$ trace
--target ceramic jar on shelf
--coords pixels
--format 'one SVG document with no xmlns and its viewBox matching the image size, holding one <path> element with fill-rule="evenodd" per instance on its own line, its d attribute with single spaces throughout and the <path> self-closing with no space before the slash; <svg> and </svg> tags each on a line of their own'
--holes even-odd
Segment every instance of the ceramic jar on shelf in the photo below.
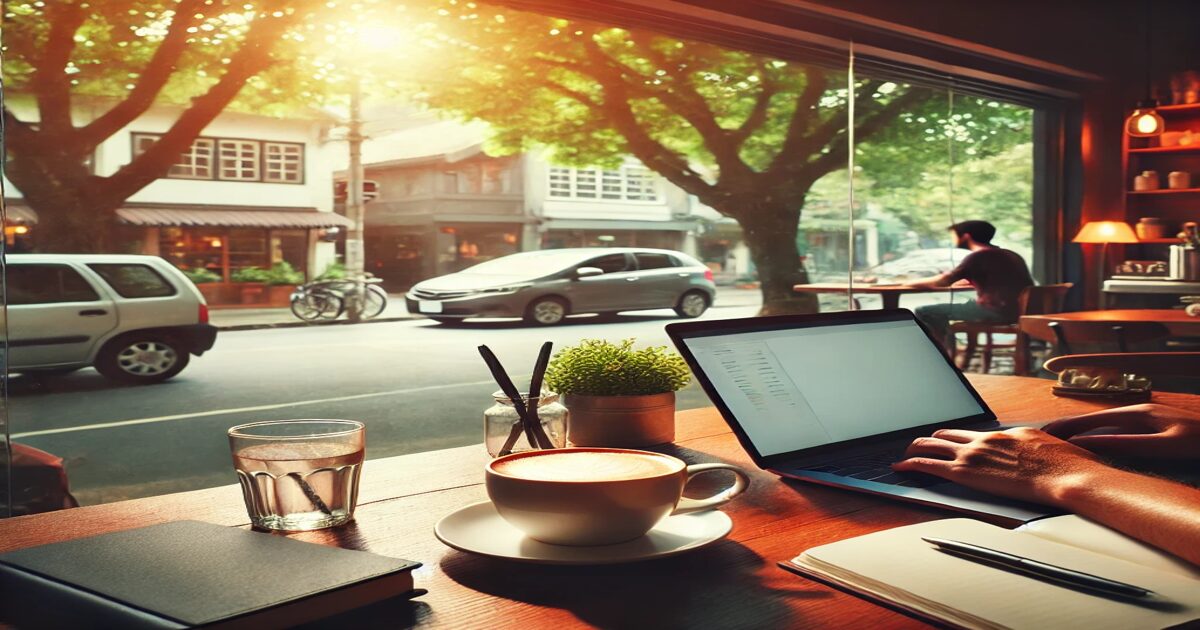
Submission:
<svg viewBox="0 0 1200 630">
<path fill-rule="evenodd" d="M 1157 190 L 1161 187 L 1158 173 L 1152 170 L 1146 170 L 1134 177 L 1133 187 L 1134 191 L 1146 191 Z"/>
</svg>

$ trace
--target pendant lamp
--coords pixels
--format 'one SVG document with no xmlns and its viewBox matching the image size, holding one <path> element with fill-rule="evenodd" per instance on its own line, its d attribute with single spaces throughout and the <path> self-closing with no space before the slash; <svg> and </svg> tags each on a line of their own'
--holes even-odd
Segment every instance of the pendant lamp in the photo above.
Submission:
<svg viewBox="0 0 1200 630">
<path fill-rule="evenodd" d="M 1152 95 L 1151 85 L 1152 61 L 1152 44 L 1150 36 L 1151 17 L 1149 13 L 1151 9 L 1147 6 L 1145 25 L 1145 36 L 1146 92 L 1147 96 L 1146 100 L 1139 101 L 1135 109 L 1127 119 L 1125 127 L 1126 133 L 1132 137 L 1152 137 L 1162 135 L 1165 125 L 1163 118 L 1156 110 L 1160 103 Z"/>
</svg>

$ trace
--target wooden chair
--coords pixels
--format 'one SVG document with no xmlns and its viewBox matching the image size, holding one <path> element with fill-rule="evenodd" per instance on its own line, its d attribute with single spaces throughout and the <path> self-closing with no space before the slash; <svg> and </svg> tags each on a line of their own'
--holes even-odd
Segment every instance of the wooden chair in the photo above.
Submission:
<svg viewBox="0 0 1200 630">
<path fill-rule="evenodd" d="M 1057 348 L 1055 354 L 1060 355 L 1069 355 L 1073 353 L 1072 344 L 1111 344 L 1121 353 L 1129 353 L 1129 344 L 1144 343 L 1170 337 L 1170 331 L 1165 325 L 1157 322 L 1124 322 L 1117 324 L 1101 321 L 1078 321 L 1058 320 L 1048 324 L 1056 339 Z"/>
<path fill-rule="evenodd" d="M 1017 323 L 997 323 L 957 321 L 950 324 L 949 331 L 956 340 L 957 333 L 966 333 L 967 341 L 964 350 L 955 352 L 960 369 L 966 370 L 976 353 L 980 352 L 982 373 L 989 373 L 996 349 L 1009 348 L 1013 349 L 1014 371 L 1015 375 L 1027 375 L 1029 362 L 1029 340 L 1020 329 Z M 1067 293 L 1073 286 L 1072 282 L 1039 286 L 1030 286 L 1023 290 L 1018 299 L 1018 315 L 1032 315 L 1060 313 Z M 997 343 L 993 336 L 999 334 L 1010 334 L 1016 337 L 1015 343 Z M 980 334 L 984 336 L 983 346 L 978 343 Z"/>
</svg>

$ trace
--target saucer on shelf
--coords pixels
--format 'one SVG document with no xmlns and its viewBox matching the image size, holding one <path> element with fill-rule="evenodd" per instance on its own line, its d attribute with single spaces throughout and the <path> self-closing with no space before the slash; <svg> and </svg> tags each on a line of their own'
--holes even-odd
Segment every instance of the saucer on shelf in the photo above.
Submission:
<svg viewBox="0 0 1200 630">
<path fill-rule="evenodd" d="M 717 510 L 667 517 L 644 536 L 629 542 L 600 546 L 566 546 L 543 543 L 529 538 L 502 518 L 489 500 L 464 507 L 442 518 L 435 526 L 435 536 L 445 544 L 457 550 L 491 557 L 538 564 L 579 565 L 618 564 L 666 557 L 705 547 L 725 537 L 732 530 L 732 520 L 725 514 Z"/>
</svg>

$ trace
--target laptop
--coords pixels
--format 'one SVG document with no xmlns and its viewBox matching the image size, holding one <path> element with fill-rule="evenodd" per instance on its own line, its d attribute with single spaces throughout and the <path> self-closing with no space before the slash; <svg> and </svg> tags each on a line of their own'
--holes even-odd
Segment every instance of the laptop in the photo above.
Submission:
<svg viewBox="0 0 1200 630">
<path fill-rule="evenodd" d="M 1015 501 L 976 491 L 931 475 L 894 472 L 889 465 L 900 460 L 913 439 L 943 428 L 994 430 L 1000 428 L 992 411 L 908 309 L 880 310 L 674 323 L 665 326 L 668 334 L 719 411 L 758 466 L 783 477 L 950 509 L 1012 526 L 1061 512 L 1039 505 Z"/>
</svg>

